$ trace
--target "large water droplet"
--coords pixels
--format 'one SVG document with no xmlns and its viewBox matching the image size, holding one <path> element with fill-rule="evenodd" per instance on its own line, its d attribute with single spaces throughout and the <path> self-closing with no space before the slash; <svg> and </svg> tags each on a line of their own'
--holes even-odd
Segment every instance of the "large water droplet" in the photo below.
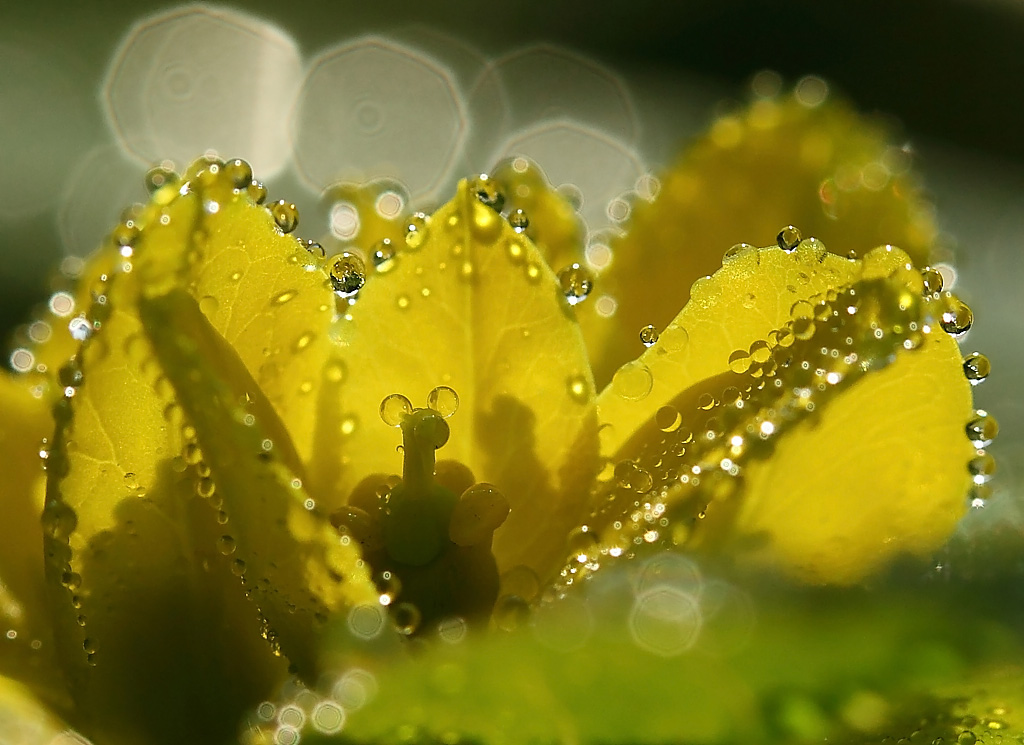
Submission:
<svg viewBox="0 0 1024 745">
<path fill-rule="evenodd" d="M 529 226 L 530 222 L 527 216 L 523 209 L 516 209 L 510 214 L 508 219 L 511 227 L 518 233 L 522 233 L 526 231 Z"/>
<path fill-rule="evenodd" d="M 290 233 L 295 230 L 298 224 L 299 218 L 298 210 L 295 204 L 286 202 L 285 200 L 278 200 L 269 207 L 270 212 L 278 228 L 284 233 Z"/>
<path fill-rule="evenodd" d="M 223 171 L 232 184 L 234 188 L 239 190 L 248 188 L 252 182 L 253 176 L 252 169 L 247 161 L 240 159 L 235 159 L 227 162 L 224 166 Z"/>
<path fill-rule="evenodd" d="M 413 411 L 412 405 L 408 398 L 398 393 L 394 393 L 384 398 L 381 403 L 379 411 L 382 421 L 386 424 L 392 427 L 399 427 L 402 423 L 407 415 Z"/>
<path fill-rule="evenodd" d="M 943 280 L 942 275 L 938 269 L 929 266 L 921 269 L 921 274 L 923 282 L 923 290 L 925 294 L 933 294 L 941 292 L 943 285 Z"/>
<path fill-rule="evenodd" d="M 795 250 L 802 240 L 802 235 L 799 229 L 792 225 L 788 225 L 781 230 L 777 235 L 777 243 L 779 247 L 788 252 Z"/>
<path fill-rule="evenodd" d="M 594 279 L 592 273 L 586 268 L 576 262 L 560 270 L 557 276 L 563 294 L 570 305 L 575 305 L 586 299 L 592 291 Z"/>
<path fill-rule="evenodd" d="M 352 297 L 363 287 L 366 277 L 365 265 L 359 256 L 350 252 L 343 252 L 331 260 L 329 276 L 335 293 L 344 298 Z"/>
<path fill-rule="evenodd" d="M 442 385 L 436 387 L 429 392 L 427 399 L 428 407 L 438 413 L 445 418 L 451 417 L 457 411 L 459 403 L 459 398 L 455 390 L 451 387 Z"/>
<path fill-rule="evenodd" d="M 973 314 L 971 310 L 964 302 L 954 295 L 949 295 L 947 309 L 942 314 L 940 322 L 942 329 L 951 335 L 958 336 L 967 332 L 973 324 Z"/>
<path fill-rule="evenodd" d="M 652 347 L 659 339 L 659 334 L 655 326 L 648 324 L 641 329 L 639 334 L 641 342 L 645 347 Z"/>
<path fill-rule="evenodd" d="M 973 386 L 985 380 L 991 372 L 991 365 L 989 359 L 984 355 L 975 351 L 964 358 L 963 367 L 965 376 Z"/>
<path fill-rule="evenodd" d="M 630 400 L 642 400 L 649 394 L 653 386 L 653 376 L 647 365 L 638 360 L 624 364 L 614 375 L 612 381 L 612 389 L 621 397 Z"/>
<path fill-rule="evenodd" d="M 999 428 L 996 419 L 983 410 L 980 409 L 975 412 L 975 416 L 966 424 L 965 431 L 968 437 L 975 446 L 980 448 L 985 447 L 991 443 L 998 434 Z"/>
<path fill-rule="evenodd" d="M 471 180 L 469 185 L 472 192 L 480 202 L 498 212 L 502 211 L 505 201 L 505 197 L 498 184 L 486 174 L 480 174 L 479 176 Z"/>
</svg>

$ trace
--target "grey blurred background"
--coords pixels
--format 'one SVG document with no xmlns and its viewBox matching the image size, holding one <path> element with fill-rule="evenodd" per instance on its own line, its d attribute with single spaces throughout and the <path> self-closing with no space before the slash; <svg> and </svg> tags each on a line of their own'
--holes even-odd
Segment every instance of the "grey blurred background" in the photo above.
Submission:
<svg viewBox="0 0 1024 745">
<path fill-rule="evenodd" d="M 996 444 L 1004 490 L 1021 478 L 1024 432 L 1022 288 L 1024 273 L 1019 247 L 1024 237 L 1024 139 L 1018 134 L 1024 114 L 1024 3 L 1016 0 L 833 0 L 716 0 L 585 2 L 349 2 L 342 0 L 261 0 L 205 6 L 99 0 L 90 3 L 6 2 L 0 32 L 0 330 L 4 337 L 47 292 L 47 274 L 66 256 L 82 256 L 101 238 L 124 204 L 144 198 L 141 178 L 147 162 L 196 152 L 212 136 L 224 156 L 243 155 L 252 161 L 275 197 L 288 197 L 315 214 L 317 188 L 337 176 L 383 175 L 404 180 L 416 202 L 428 207 L 461 173 L 485 167 L 508 147 L 533 150 L 554 179 L 577 182 L 590 204 L 602 204 L 668 160 L 683 140 L 703 129 L 725 100 L 743 100 L 751 77 L 764 68 L 778 71 L 789 84 L 808 74 L 820 75 L 863 110 L 886 112 L 902 123 L 957 255 L 958 290 L 974 308 L 977 322 L 963 346 L 989 355 L 994 373 L 978 390 L 978 403 L 998 416 L 1004 433 Z M 373 141 L 384 126 L 392 162 L 373 174 Z M 503 99 L 488 82 L 487 64 L 497 59 L 509 93 Z M 188 100 L 218 101 L 217 106 L 187 107 Z"/>
</svg>

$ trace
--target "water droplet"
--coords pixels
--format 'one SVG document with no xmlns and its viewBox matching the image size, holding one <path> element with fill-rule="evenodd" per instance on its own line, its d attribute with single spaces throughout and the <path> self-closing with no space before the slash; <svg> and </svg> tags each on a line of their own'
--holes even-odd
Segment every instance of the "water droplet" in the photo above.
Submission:
<svg viewBox="0 0 1024 745">
<path fill-rule="evenodd" d="M 678 429 L 682 422 L 682 417 L 679 411 L 673 405 L 666 405 L 659 408 L 655 415 L 655 420 L 656 424 L 661 431 L 668 433 L 673 432 Z"/>
<path fill-rule="evenodd" d="M 521 209 L 516 209 L 510 214 L 508 219 L 511 227 L 518 233 L 524 232 L 529 226 L 530 222 L 525 212 Z"/>
<path fill-rule="evenodd" d="M 297 227 L 299 219 L 298 210 L 294 203 L 288 203 L 284 200 L 278 200 L 269 207 L 270 212 L 278 228 L 284 233 L 291 233 Z"/>
<path fill-rule="evenodd" d="M 594 279 L 592 273 L 586 268 L 576 262 L 560 270 L 557 277 L 564 296 L 570 305 L 575 305 L 586 299 L 592 291 Z"/>
<path fill-rule="evenodd" d="M 231 569 L 232 573 L 236 576 L 241 577 L 245 574 L 247 569 L 245 561 L 241 559 L 235 559 L 231 565 Z"/>
<path fill-rule="evenodd" d="M 379 413 L 383 422 L 389 426 L 394 427 L 400 427 L 406 416 L 413 411 L 413 406 L 407 397 L 397 393 L 393 393 L 383 399 L 380 406 Z"/>
<path fill-rule="evenodd" d="M 949 295 L 947 299 L 947 306 L 941 317 L 940 324 L 943 330 L 953 336 L 958 336 L 967 332 L 973 324 L 973 314 L 971 310 L 964 302 L 954 295 Z"/>
<path fill-rule="evenodd" d="M 996 462 L 994 457 L 989 453 L 983 450 L 978 450 L 973 458 L 968 463 L 968 470 L 972 477 L 973 483 L 984 483 L 989 480 L 996 469 Z"/>
<path fill-rule="evenodd" d="M 647 365 L 638 360 L 624 364 L 614 375 L 612 381 L 612 388 L 621 397 L 630 400 L 642 400 L 649 394 L 653 386 L 653 376 Z"/>
<path fill-rule="evenodd" d="M 373 246 L 371 257 L 374 266 L 377 272 L 381 273 L 385 273 L 391 270 L 395 265 L 396 252 L 389 238 L 384 238 Z"/>
<path fill-rule="evenodd" d="M 688 345 L 689 339 L 688 333 L 685 327 L 673 322 L 661 332 L 658 341 L 661 349 L 670 354 L 681 352 Z"/>
<path fill-rule="evenodd" d="M 989 359 L 984 355 L 975 351 L 964 358 L 963 365 L 963 370 L 966 377 L 973 386 L 985 380 L 991 372 L 991 365 Z"/>
<path fill-rule="evenodd" d="M 697 402 L 698 409 L 705 411 L 709 411 L 717 405 L 717 400 L 712 394 L 705 392 L 700 395 Z"/>
<path fill-rule="evenodd" d="M 745 350 L 735 350 L 730 356 L 728 362 L 730 369 L 734 372 L 740 374 L 746 373 L 751 365 L 750 355 Z"/>
<path fill-rule="evenodd" d="M 293 288 L 282 292 L 274 296 L 271 300 L 271 304 L 279 306 L 283 305 L 296 297 L 298 293 Z"/>
<path fill-rule="evenodd" d="M 422 618 L 420 610 L 414 604 L 407 602 L 402 602 L 393 607 L 391 618 L 398 633 L 407 636 L 412 635 L 418 628 Z"/>
<path fill-rule="evenodd" d="M 802 235 L 799 229 L 792 225 L 788 225 L 781 230 L 777 235 L 777 243 L 779 247 L 788 252 L 795 250 L 802 240 Z"/>
<path fill-rule="evenodd" d="M 441 385 L 436 387 L 429 392 L 427 399 L 428 407 L 438 413 L 445 418 L 449 418 L 457 411 L 459 403 L 459 398 L 455 390 L 448 386 Z"/>
<path fill-rule="evenodd" d="M 921 275 L 923 282 L 923 290 L 925 294 L 935 294 L 941 292 L 943 287 L 943 278 L 941 273 L 938 269 L 929 266 L 921 269 Z"/>
<path fill-rule="evenodd" d="M 586 377 L 580 374 L 572 375 L 568 378 L 568 391 L 570 396 L 578 402 L 583 403 L 589 401 L 589 388 Z"/>
<path fill-rule="evenodd" d="M 161 165 L 150 169 L 145 175 L 144 180 L 146 188 L 149 193 L 155 192 L 163 186 L 177 182 L 179 175 L 171 168 Z"/>
<path fill-rule="evenodd" d="M 323 258 L 326 256 L 326 252 L 323 246 L 319 243 L 308 239 L 304 241 L 300 241 L 300 243 L 307 252 L 316 257 Z"/>
<path fill-rule="evenodd" d="M 258 205 L 262 205 L 265 201 L 267 197 L 267 190 L 260 181 L 253 180 L 247 188 L 248 193 L 253 202 Z"/>
<path fill-rule="evenodd" d="M 429 234 L 428 217 L 422 213 L 416 213 L 409 218 L 406 228 L 405 243 L 409 250 L 414 251 L 419 250 L 425 243 Z"/>
<path fill-rule="evenodd" d="M 637 493 L 646 493 L 653 485 L 653 479 L 650 473 L 633 461 L 624 460 L 616 464 L 614 474 L 619 486 Z"/>
<path fill-rule="evenodd" d="M 365 265 L 359 256 L 350 252 L 344 252 L 331 259 L 330 278 L 335 293 L 342 298 L 348 298 L 354 296 L 363 287 L 366 277 Z"/>
<path fill-rule="evenodd" d="M 400 294 L 396 299 L 396 304 L 398 308 L 404 310 L 408 308 L 410 304 L 410 300 L 409 296 L 405 294 Z"/>
<path fill-rule="evenodd" d="M 236 549 L 235 539 L 231 535 L 224 534 L 218 539 L 217 544 L 218 551 L 224 556 L 228 556 L 234 553 Z"/>
<path fill-rule="evenodd" d="M 750 244 L 746 243 L 738 243 L 729 248 L 723 255 L 723 265 L 730 262 L 752 250 L 756 252 L 756 248 Z"/>
<path fill-rule="evenodd" d="M 226 163 L 223 168 L 224 173 L 230 181 L 235 189 L 245 189 L 252 183 L 253 177 L 252 169 L 249 163 L 241 159 L 234 159 Z"/>
<path fill-rule="evenodd" d="M 641 329 L 639 333 L 640 339 L 643 345 L 648 348 L 654 345 L 659 339 L 659 334 L 656 328 L 652 325 L 648 324 Z"/>
<path fill-rule="evenodd" d="M 345 364 L 342 360 L 332 359 L 326 363 L 324 370 L 325 377 L 327 381 L 335 385 L 339 384 L 345 379 L 347 371 Z"/>
<path fill-rule="evenodd" d="M 503 209 L 505 200 L 504 195 L 497 183 L 486 174 L 481 174 L 470 181 L 470 188 L 472 192 L 481 203 L 499 212 Z"/>
<path fill-rule="evenodd" d="M 59 541 L 67 540 L 77 526 L 77 515 L 73 509 L 65 503 L 50 499 L 47 502 L 42 514 L 42 525 L 45 534 Z"/>
<path fill-rule="evenodd" d="M 996 419 L 983 410 L 980 409 L 975 412 L 975 416 L 966 425 L 965 430 L 968 437 L 975 446 L 980 448 L 985 447 L 991 443 L 998 434 L 999 428 Z"/>
<path fill-rule="evenodd" d="M 77 591 L 81 587 L 82 579 L 81 575 L 75 571 L 65 570 L 61 576 L 61 583 L 64 587 L 73 592 Z"/>
</svg>

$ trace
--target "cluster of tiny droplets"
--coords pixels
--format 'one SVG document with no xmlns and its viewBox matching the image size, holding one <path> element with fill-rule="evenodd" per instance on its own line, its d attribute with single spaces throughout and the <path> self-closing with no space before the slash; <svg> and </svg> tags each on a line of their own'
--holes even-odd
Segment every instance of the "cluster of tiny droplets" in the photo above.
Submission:
<svg viewBox="0 0 1024 745">
<path fill-rule="evenodd" d="M 970 309 L 954 295 L 942 292 L 941 274 L 929 267 L 918 272 L 905 265 L 883 279 L 864 280 L 793 305 L 788 324 L 730 356 L 729 363 L 733 376 L 722 390 L 702 392 L 695 401 L 676 401 L 660 408 L 640 439 L 644 443 L 632 456 L 615 463 L 610 479 L 597 494 L 600 504 L 588 522 L 569 537 L 569 560 L 561 571 L 554 595 L 616 560 L 632 557 L 649 548 L 685 547 L 710 511 L 729 509 L 742 489 L 744 469 L 752 462 L 770 457 L 780 436 L 804 420 L 820 415 L 830 400 L 871 371 L 888 366 L 899 353 L 920 349 L 937 327 L 955 337 L 963 336 L 973 321 Z M 981 410 L 966 424 L 965 433 L 979 449 L 968 465 L 974 482 L 969 498 L 975 506 L 988 497 L 987 484 L 995 463 L 983 449 L 996 434 L 995 419 Z M 989 363 L 984 356 L 974 352 L 964 359 L 964 374 L 974 384 L 988 375 Z M 798 230 L 789 225 L 778 236 L 779 247 L 792 253 L 802 241 Z M 657 343 L 657 330 L 641 329 L 641 340 L 647 346 Z M 742 244 L 731 253 L 758 250 Z"/>
</svg>

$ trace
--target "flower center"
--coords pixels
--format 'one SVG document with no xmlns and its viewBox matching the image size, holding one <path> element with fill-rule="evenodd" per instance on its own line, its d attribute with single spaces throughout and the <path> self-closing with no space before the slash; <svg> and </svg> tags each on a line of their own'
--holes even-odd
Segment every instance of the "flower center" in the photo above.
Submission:
<svg viewBox="0 0 1024 745">
<path fill-rule="evenodd" d="M 388 606 L 399 630 L 406 634 L 425 633 L 455 617 L 469 623 L 487 623 L 498 595 L 498 571 L 491 549 L 493 533 L 505 520 L 511 510 L 505 497 L 491 484 L 476 483 L 468 467 L 452 461 L 435 462 L 435 453 L 449 440 L 450 428 L 446 419 L 455 413 L 458 398 L 450 388 L 440 387 L 430 393 L 429 407 L 414 409 L 408 399 L 396 393 L 386 398 L 379 409 L 385 423 L 402 429 L 403 477 L 371 476 L 354 490 L 348 505 L 332 515 L 334 526 L 362 543 L 365 558 L 373 568 L 382 603 Z"/>
</svg>

